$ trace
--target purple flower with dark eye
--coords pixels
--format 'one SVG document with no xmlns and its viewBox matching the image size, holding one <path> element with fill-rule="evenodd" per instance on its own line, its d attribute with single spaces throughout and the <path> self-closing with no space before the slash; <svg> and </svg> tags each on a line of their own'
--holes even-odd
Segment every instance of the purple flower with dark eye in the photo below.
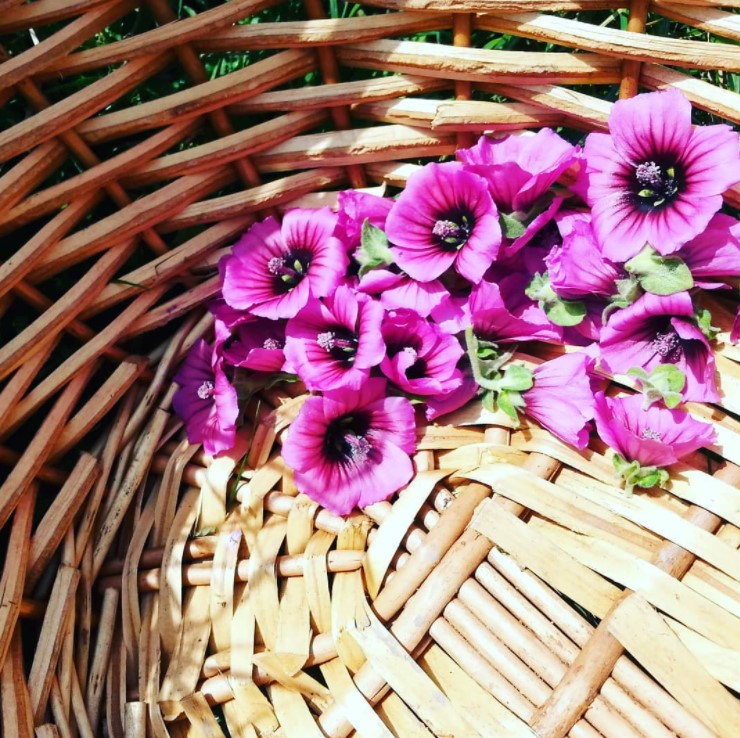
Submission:
<svg viewBox="0 0 740 738">
<path fill-rule="evenodd" d="M 386 222 L 386 232 L 398 265 L 414 279 L 424 282 L 433 281 L 451 267 L 471 282 L 477 283 L 498 254 L 501 241 L 501 232 L 497 211 L 484 179 L 470 172 L 464 171 L 462 165 L 453 162 L 442 164 L 428 164 L 409 178 L 406 188 L 391 209 Z"/>
<path fill-rule="evenodd" d="M 367 295 L 357 294 L 350 288 L 342 285 L 329 297 L 323 301 L 313 300 L 294 318 L 287 323 L 285 354 L 290 364 L 309 390 L 323 391 L 342 388 L 357 390 L 367 380 L 371 368 L 378 365 L 385 355 L 385 348 L 380 329 L 383 313 L 381 305 Z"/>
<path fill-rule="evenodd" d="M 722 282 L 705 281 L 709 278 L 728 278 L 740 276 L 740 221 L 730 216 L 721 213 L 714 216 L 705 230 L 683 246 L 675 255 L 681 257 L 689 268 L 697 286 L 705 288 L 714 288 L 722 286 Z"/>
<path fill-rule="evenodd" d="M 464 352 L 458 340 L 409 309 L 388 313 L 382 323 L 382 333 L 386 346 L 386 356 L 380 364 L 381 371 L 396 385 L 410 394 L 423 395 L 438 395 L 448 393 L 460 386 L 464 376 L 456 366 Z"/>
<path fill-rule="evenodd" d="M 644 410 L 642 395 L 614 398 L 609 398 L 599 391 L 595 396 L 595 422 L 598 434 L 605 443 L 628 462 L 636 461 L 643 467 L 663 467 L 675 463 L 685 456 L 702 447 L 712 445 L 716 439 L 716 433 L 711 425 L 695 420 L 688 412 L 676 409 L 672 410 L 653 405 Z"/>
<path fill-rule="evenodd" d="M 691 104 L 679 90 L 670 89 L 615 102 L 609 121 L 610 134 L 593 133 L 588 136 L 585 147 L 587 186 L 586 197 L 592 208 L 594 230 L 606 256 L 614 261 L 623 262 L 640 252 L 647 243 L 662 255 L 671 253 L 702 232 L 722 204 L 722 192 L 740 180 L 740 152 L 737 135 L 726 125 L 691 127 Z"/>
<path fill-rule="evenodd" d="M 545 260 L 552 288 L 560 296 L 567 299 L 575 299 L 594 296 L 609 297 L 615 294 L 616 290 L 615 284 L 616 280 L 625 276 L 613 263 L 603 257 L 601 250 L 594 236 L 589 219 L 581 217 L 581 215 L 566 214 L 557 219 L 564 232 L 562 244 L 554 247 Z"/>
<path fill-rule="evenodd" d="M 227 378 L 223 370 L 223 357 L 213 356 L 212 348 L 202 339 L 194 344 L 174 378 L 180 388 L 173 397 L 173 408 L 185 424 L 187 436 L 190 443 L 202 443 L 207 454 L 214 455 L 231 450 L 235 444 L 236 432 L 236 423 L 239 413 L 236 391 Z"/>
<path fill-rule="evenodd" d="M 516 211 L 527 213 L 535 203 L 557 180 L 560 175 L 575 162 L 579 154 L 579 150 L 550 129 L 542 129 L 534 135 L 511 135 L 499 139 L 482 136 L 476 145 L 468 149 L 458 150 L 457 155 L 469 170 L 487 179 L 491 194 L 499 210 L 508 214 Z"/>
<path fill-rule="evenodd" d="M 233 308 L 250 311 L 253 315 L 273 319 L 293 317 L 308 301 L 310 296 L 321 297 L 328 295 L 336 288 L 345 273 L 348 263 L 345 246 L 333 234 L 337 217 L 327 208 L 317 210 L 295 209 L 286 213 L 281 226 L 272 217 L 255 224 L 235 245 L 231 254 L 223 259 L 219 266 L 222 278 L 222 290 L 225 301 Z"/>
<path fill-rule="evenodd" d="M 536 420 L 556 436 L 565 442 L 580 449 L 585 448 L 588 444 L 590 429 L 590 421 L 594 415 L 594 397 L 591 385 L 590 373 L 594 364 L 594 359 L 583 353 L 564 354 L 537 367 L 533 373 L 534 386 L 524 393 L 525 413 Z"/>
<path fill-rule="evenodd" d="M 287 371 L 284 352 L 286 320 L 275 321 L 262 318 L 251 318 L 236 325 L 230 329 L 221 321 L 217 319 L 215 323 L 216 343 L 216 350 L 228 364 L 257 371 L 268 372 Z"/>
<path fill-rule="evenodd" d="M 347 515 L 356 507 L 363 507 L 387 499 L 410 480 L 413 474 L 413 466 L 409 454 L 414 452 L 416 439 L 413 407 L 405 397 L 386 397 L 386 381 L 371 377 L 355 392 L 346 389 L 326 392 L 323 396 L 312 396 L 306 400 L 297 418 L 291 425 L 282 447 L 284 461 L 295 471 L 295 482 L 298 490 L 336 514 Z"/>
<path fill-rule="evenodd" d="M 600 342 L 601 362 L 608 371 L 625 374 L 632 367 L 640 367 L 649 372 L 658 365 L 668 363 L 676 365 L 687 377 L 683 397 L 687 400 L 714 402 L 720 400 L 715 379 L 715 364 L 711 348 L 706 338 L 696 324 L 691 299 L 687 291 L 667 296 L 660 296 L 647 293 L 630 306 L 614 313 L 602 329 Z"/>
<path fill-rule="evenodd" d="M 352 251 L 359 246 L 361 242 L 363 223 L 367 220 L 374 226 L 383 230 L 387 216 L 394 203 L 393 199 L 380 197 L 369 193 L 348 190 L 338 193 L 338 215 L 335 233 Z"/>
</svg>

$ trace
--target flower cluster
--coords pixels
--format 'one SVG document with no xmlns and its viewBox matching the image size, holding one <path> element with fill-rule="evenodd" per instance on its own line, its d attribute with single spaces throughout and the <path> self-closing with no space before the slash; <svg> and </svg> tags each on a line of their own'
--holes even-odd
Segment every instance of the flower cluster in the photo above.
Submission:
<svg viewBox="0 0 740 738">
<path fill-rule="evenodd" d="M 740 179 L 739 137 L 727 126 L 692 127 L 690 104 L 680 92 L 671 89 L 615 103 L 607 133 L 590 133 L 581 150 L 550 130 L 501 138 L 483 136 L 474 147 L 457 152 L 457 161 L 420 166 L 396 199 L 354 191 L 340 192 L 337 209 L 296 209 L 254 225 L 220 263 L 222 295 L 210 308 L 215 316 L 215 343 L 198 342 L 175 379 L 181 386 L 173 401 L 192 439 L 214 455 L 232 447 L 238 421 L 238 396 L 264 379 L 297 377 L 311 393 L 284 439 L 283 458 L 294 471 L 297 488 L 339 515 L 386 498 L 412 479 L 416 404 L 430 422 L 476 398 L 487 408 L 506 412 L 515 424 L 522 412 L 571 446 L 585 448 L 593 430 L 614 450 L 615 466 L 629 489 L 666 483 L 665 466 L 714 440 L 714 430 L 678 406 L 684 401 L 718 402 L 710 315 L 697 307 L 697 288 L 723 289 L 728 278 L 740 276 L 740 222 L 719 212 L 723 192 Z M 534 366 L 521 358 L 533 340 L 568 348 L 562 355 Z M 604 394 L 601 376 L 628 375 L 643 394 L 617 397 Z"/>
</svg>

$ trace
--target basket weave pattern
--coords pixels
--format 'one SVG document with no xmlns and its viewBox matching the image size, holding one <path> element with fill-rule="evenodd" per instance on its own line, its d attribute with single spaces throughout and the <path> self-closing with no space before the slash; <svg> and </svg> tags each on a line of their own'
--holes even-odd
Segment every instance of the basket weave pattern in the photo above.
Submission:
<svg viewBox="0 0 740 738">
<path fill-rule="evenodd" d="M 263 392 L 233 454 L 212 461 L 187 444 L 171 411 L 171 375 L 188 348 L 212 328 L 204 306 L 220 289 L 215 265 L 231 243 L 257 219 L 288 207 L 333 205 L 340 189 L 403 185 L 418 160 L 450 155 L 483 132 L 562 126 L 581 132 L 605 129 L 611 105 L 604 92 L 680 88 L 697 108 L 739 124 L 740 96 L 689 71 L 740 72 L 738 46 L 645 34 L 648 12 L 733 42 L 740 40 L 739 3 L 632 1 L 626 28 L 591 21 L 618 4 L 604 0 L 382 0 L 363 4 L 366 15 L 329 19 L 319 0 L 304 0 L 305 20 L 240 23 L 278 5 L 272 0 L 233 0 L 179 19 L 167 0 L 0 0 L 0 102 L 9 122 L 0 132 L 0 521 L 7 548 L 0 581 L 0 722 L 5 737 L 271 736 L 289 738 L 357 736 L 539 736 L 543 738 L 739 738 L 740 730 L 740 351 L 724 340 L 734 317 L 726 300 L 712 301 L 723 404 L 690 409 L 716 426 L 719 446 L 672 469 L 672 491 L 626 497 L 616 488 L 609 454 L 600 446 L 577 454 L 534 425 L 513 429 L 505 416 L 486 426 L 470 407 L 442 426 L 418 426 L 417 476 L 394 504 L 384 503 L 342 520 L 298 494 L 280 457 L 280 438 L 303 401 L 284 388 Z M 209 78 L 204 59 L 231 61 L 248 51 L 251 63 Z M 118 23 L 135 30 L 114 44 L 94 44 L 95 36 Z M 521 51 L 483 47 L 501 33 L 519 37 Z M 550 43 L 561 51 L 531 51 L 527 39 Z M 740 188 L 725 199 L 740 208 Z M 184 73 L 189 86 L 166 85 Z"/>
</svg>

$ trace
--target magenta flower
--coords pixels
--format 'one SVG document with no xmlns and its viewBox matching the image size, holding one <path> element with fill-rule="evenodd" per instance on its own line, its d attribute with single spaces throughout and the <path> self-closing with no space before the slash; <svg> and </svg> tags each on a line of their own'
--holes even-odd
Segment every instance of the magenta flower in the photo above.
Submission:
<svg viewBox="0 0 740 738">
<path fill-rule="evenodd" d="M 568 214 L 556 219 L 564 232 L 562 244 L 554 247 L 545 259 L 552 288 L 560 296 L 567 299 L 576 299 L 593 296 L 610 297 L 616 293 L 615 281 L 625 276 L 613 263 L 603 257 L 601 250 L 594 236 L 590 220 L 579 215 Z"/>
<path fill-rule="evenodd" d="M 707 278 L 728 278 L 740 276 L 740 222 L 731 216 L 718 214 L 713 217 L 704 231 L 687 243 L 683 245 L 676 255 L 682 258 L 692 273 L 696 285 L 706 288 L 722 286 L 721 282 L 710 281 L 706 282 Z"/>
<path fill-rule="evenodd" d="M 737 344 L 740 339 L 740 306 L 738 306 L 735 318 L 732 325 L 730 334 L 729 339 L 732 344 Z"/>
<path fill-rule="evenodd" d="M 410 480 L 413 474 L 413 466 L 409 455 L 415 451 L 415 427 L 413 407 L 407 399 L 400 397 L 386 397 L 386 381 L 372 377 L 356 391 L 343 390 L 326 392 L 323 396 L 312 396 L 306 400 L 298 416 L 290 427 L 282 449 L 283 460 L 295 471 L 295 483 L 299 490 L 335 514 L 347 515 L 356 507 L 363 507 L 387 499 Z"/>
<path fill-rule="evenodd" d="M 290 371 L 285 365 L 284 345 L 286 320 L 275 321 L 262 318 L 251 318 L 236 325 L 230 329 L 221 321 L 217 319 L 215 323 L 216 343 L 216 351 L 231 366 L 247 368 L 255 371 L 270 372 Z"/>
<path fill-rule="evenodd" d="M 456 389 L 442 396 L 426 398 L 426 403 L 425 416 L 428 421 L 434 420 L 442 416 L 450 413 L 462 407 L 475 397 L 477 396 L 480 388 L 476 381 L 471 376 L 465 375 L 462 384 Z"/>
<path fill-rule="evenodd" d="M 190 443 L 202 443 L 207 454 L 214 455 L 231 450 L 234 446 L 236 434 L 236 423 L 239 413 L 236 391 L 227 378 L 223 370 L 223 357 L 214 357 L 211 347 L 202 339 L 194 344 L 174 378 L 180 388 L 173 397 L 173 408 L 185 424 L 187 436 Z"/>
<path fill-rule="evenodd" d="M 342 388 L 357 390 L 366 381 L 372 367 L 377 366 L 385 355 L 385 347 L 380 330 L 383 313 L 381 305 L 367 295 L 355 293 L 351 288 L 343 285 L 338 287 L 332 296 L 321 301 L 314 299 L 294 318 L 287 322 L 285 354 L 290 364 L 309 390 L 323 391 Z"/>
<path fill-rule="evenodd" d="M 339 192 L 338 199 L 339 207 L 335 235 L 345 242 L 348 247 L 353 250 L 360 245 L 361 241 L 363 223 L 367 219 L 374 226 L 383 230 L 387 216 L 394 202 L 392 199 L 352 190 Z"/>
<path fill-rule="evenodd" d="M 386 222 L 386 232 L 398 265 L 414 279 L 424 282 L 433 281 L 451 267 L 471 282 L 477 283 L 498 254 L 501 241 L 501 233 L 497 211 L 484 180 L 471 172 L 464 171 L 462 165 L 453 162 L 442 164 L 428 164 L 409 178 L 406 188 L 391 209 Z"/>
<path fill-rule="evenodd" d="M 496 282 L 482 281 L 475 287 L 471 295 L 469 306 L 476 335 L 495 342 L 506 342 L 537 339 L 549 342 L 562 343 L 563 329 L 550 322 L 542 309 L 525 295 L 531 276 L 525 273 L 513 273 Z"/>
<path fill-rule="evenodd" d="M 250 310 L 253 315 L 273 319 L 294 317 L 310 298 L 327 296 L 336 288 L 346 271 L 349 262 L 345 247 L 333 234 L 337 218 L 327 207 L 319 210 L 293 209 L 286 214 L 281 225 L 272 217 L 256 224 L 234 245 L 232 254 L 221 260 L 222 291 L 225 300 L 231 307 L 243 310 Z"/>
<path fill-rule="evenodd" d="M 740 180 L 740 152 L 737 135 L 726 125 L 692 127 L 690 103 L 679 90 L 670 89 L 615 102 L 609 121 L 610 134 L 591 133 L 585 144 L 587 199 L 592 208 L 594 230 L 606 256 L 614 261 L 624 262 L 642 250 L 646 243 L 662 254 L 670 254 L 702 232 L 722 204 L 722 192 Z"/>
<path fill-rule="evenodd" d="M 369 271 L 360 278 L 358 290 L 363 293 L 376 296 L 385 310 L 409 309 L 413 310 L 422 317 L 426 317 L 449 297 L 449 293 L 439 280 L 420 282 L 403 273 L 390 269 L 376 268 Z"/>
<path fill-rule="evenodd" d="M 499 139 L 482 136 L 474 147 L 458 151 L 457 156 L 469 170 L 485 178 L 494 201 L 500 211 L 508 214 L 516 211 L 527 214 L 535 203 L 557 180 L 560 175 L 578 159 L 579 150 L 549 129 L 542 129 L 534 135 L 512 135 Z"/>
<path fill-rule="evenodd" d="M 602 329 L 600 342 L 601 362 L 608 371 L 625 374 L 632 367 L 641 367 L 648 372 L 660 364 L 669 363 L 674 364 L 686 375 L 686 384 L 683 395 L 686 400 L 714 402 L 720 400 L 715 379 L 715 364 L 711 348 L 707 340 L 694 321 L 694 312 L 691 299 L 687 291 L 667 296 L 659 296 L 647 293 L 627 308 L 614 312 Z"/>
<path fill-rule="evenodd" d="M 628 462 L 636 461 L 643 467 L 663 467 L 675 463 L 685 456 L 702 447 L 712 445 L 717 438 L 712 425 L 695 420 L 688 412 L 676 409 L 672 410 L 655 405 L 650 406 L 647 410 L 643 409 L 643 397 L 638 394 L 626 397 L 609 398 L 599 391 L 595 396 L 595 421 L 598 434 L 604 442 Z"/>
<path fill-rule="evenodd" d="M 437 395 L 449 393 L 461 385 L 464 376 L 456 366 L 464 351 L 456 338 L 443 332 L 439 327 L 427 321 L 411 310 L 401 310 L 387 314 L 382 325 L 382 333 L 386 346 L 386 356 L 380 364 L 380 369 L 394 384 L 410 394 L 423 395 Z"/>
<path fill-rule="evenodd" d="M 582 352 L 563 355 L 540 365 L 533 372 L 534 386 L 524 393 L 525 413 L 536 420 L 556 436 L 565 442 L 580 449 L 585 448 L 588 444 L 591 420 L 594 416 L 594 395 L 592 390 L 590 373 L 595 360 Z"/>
</svg>

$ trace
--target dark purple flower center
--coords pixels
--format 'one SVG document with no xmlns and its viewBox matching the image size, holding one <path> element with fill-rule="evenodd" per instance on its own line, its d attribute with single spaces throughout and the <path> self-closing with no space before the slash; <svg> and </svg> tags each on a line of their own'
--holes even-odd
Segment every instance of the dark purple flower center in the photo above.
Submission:
<svg viewBox="0 0 740 738">
<path fill-rule="evenodd" d="M 665 164 L 650 160 L 639 164 L 635 170 L 635 181 L 634 190 L 636 203 L 641 209 L 648 210 L 663 207 L 676 199 L 681 188 L 682 180 L 680 169 L 676 164 Z"/>
<path fill-rule="evenodd" d="M 329 460 L 336 463 L 359 465 L 366 463 L 373 450 L 373 445 L 368 438 L 369 424 L 369 416 L 363 412 L 341 416 L 331 421 L 328 425 L 324 441 L 324 453 Z"/>
<path fill-rule="evenodd" d="M 331 329 L 318 334 L 316 339 L 319 346 L 334 358 L 348 363 L 352 363 L 356 355 L 359 341 L 356 335 L 347 329 L 341 326 L 336 326 Z"/>
<path fill-rule="evenodd" d="M 674 330 L 670 329 L 657 331 L 650 345 L 658 355 L 659 354 L 665 362 L 674 363 L 680 359 L 682 352 L 681 339 Z"/>
<path fill-rule="evenodd" d="M 662 440 L 661 435 L 656 431 L 650 428 L 644 428 L 640 435 L 641 438 L 647 440 L 658 440 L 658 441 Z"/>
<path fill-rule="evenodd" d="M 208 380 L 204 380 L 201 384 L 196 391 L 198 397 L 203 400 L 207 400 L 215 394 L 215 387 L 213 382 Z"/>
<path fill-rule="evenodd" d="M 436 221 L 432 230 L 432 234 L 436 239 L 441 248 L 446 251 L 456 251 L 462 248 L 467 242 L 473 230 L 474 222 L 472 215 L 465 213 L 460 213 L 447 216 Z"/>
<path fill-rule="evenodd" d="M 276 256 L 269 259 L 267 266 L 268 272 L 276 277 L 276 286 L 279 292 L 287 292 L 300 283 L 307 274 L 312 258 L 312 254 L 305 250 L 296 249 L 289 252 L 282 256 Z"/>
</svg>

